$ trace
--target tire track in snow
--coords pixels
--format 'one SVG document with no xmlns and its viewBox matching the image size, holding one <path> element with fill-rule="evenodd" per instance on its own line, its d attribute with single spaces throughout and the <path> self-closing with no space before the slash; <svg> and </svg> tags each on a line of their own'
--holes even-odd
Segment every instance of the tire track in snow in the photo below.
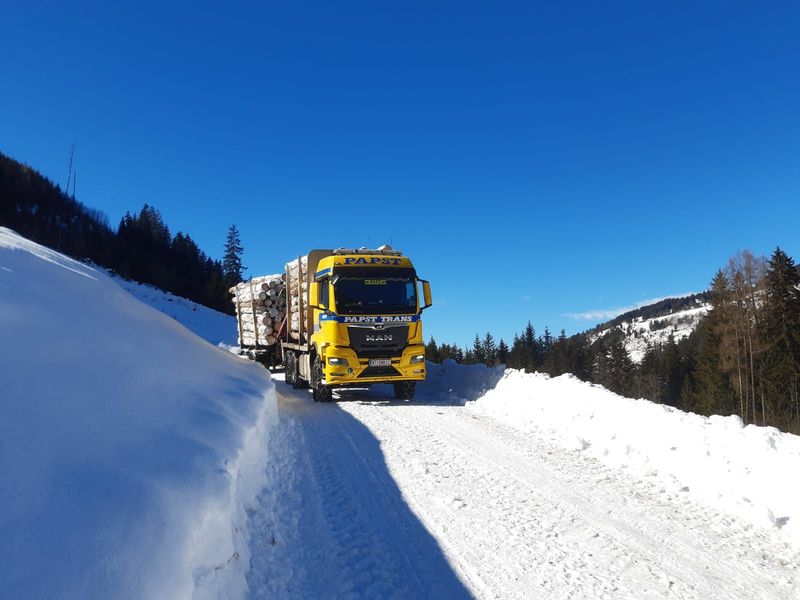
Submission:
<svg viewBox="0 0 800 600">
<path fill-rule="evenodd" d="M 283 433 L 272 447 L 268 479 L 271 483 L 262 493 L 260 506 L 251 512 L 249 529 L 258 533 L 251 538 L 252 561 L 248 579 L 252 596 L 287 598 L 465 598 L 471 596 L 452 570 L 435 541 L 410 510 L 387 469 L 378 442 L 366 428 L 336 405 L 312 404 L 309 395 L 276 382 Z"/>
</svg>

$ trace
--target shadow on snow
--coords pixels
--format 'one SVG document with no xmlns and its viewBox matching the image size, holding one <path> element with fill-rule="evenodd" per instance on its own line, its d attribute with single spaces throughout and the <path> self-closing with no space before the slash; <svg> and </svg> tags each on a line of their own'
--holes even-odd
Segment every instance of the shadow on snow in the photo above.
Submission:
<svg viewBox="0 0 800 600">
<path fill-rule="evenodd" d="M 291 480 L 290 488 L 272 496 L 271 502 L 283 502 L 286 495 L 302 498 L 293 543 L 307 546 L 306 555 L 297 555 L 296 560 L 308 562 L 314 554 L 318 562 L 311 573 L 296 578 L 285 591 L 290 595 L 329 597 L 348 595 L 360 597 L 470 598 L 471 594 L 449 563 L 437 541 L 412 511 L 389 470 L 378 440 L 368 428 L 336 403 L 315 404 L 308 390 L 295 390 L 276 380 L 281 416 L 280 429 L 298 437 L 283 440 L 283 446 L 297 455 L 283 467 L 292 473 L 272 473 L 284 482 Z M 409 404 L 392 398 L 390 385 L 371 390 L 351 389 L 338 391 L 339 400 Z"/>
</svg>

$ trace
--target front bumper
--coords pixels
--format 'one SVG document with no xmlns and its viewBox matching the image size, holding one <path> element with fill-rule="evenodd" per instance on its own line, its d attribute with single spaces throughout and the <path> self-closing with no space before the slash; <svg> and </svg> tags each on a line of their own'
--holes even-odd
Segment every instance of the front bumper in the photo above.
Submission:
<svg viewBox="0 0 800 600">
<path fill-rule="evenodd" d="M 341 385 L 365 383 L 384 383 L 400 381 L 424 381 L 426 367 L 424 358 L 419 362 L 412 362 L 412 357 L 424 355 L 424 345 L 413 345 L 406 348 L 400 357 L 385 357 L 392 362 L 390 366 L 370 367 L 368 362 L 378 357 L 362 358 L 358 357 L 355 351 L 349 348 L 336 347 L 328 349 L 324 356 L 325 362 L 325 384 L 330 385 Z M 337 359 L 346 359 L 347 365 L 331 364 L 330 358 Z"/>
</svg>

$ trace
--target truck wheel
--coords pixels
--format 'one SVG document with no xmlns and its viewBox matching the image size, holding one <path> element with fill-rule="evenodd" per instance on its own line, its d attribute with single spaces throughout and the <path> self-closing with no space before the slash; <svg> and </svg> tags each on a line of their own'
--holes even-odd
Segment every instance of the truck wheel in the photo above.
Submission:
<svg viewBox="0 0 800 600">
<path fill-rule="evenodd" d="M 297 364 L 295 352 L 287 351 L 285 355 L 285 383 L 295 388 L 297 387 Z"/>
<path fill-rule="evenodd" d="M 411 381 L 403 381 L 401 382 L 397 382 L 393 384 L 394 388 L 394 394 L 396 399 L 403 400 L 411 400 L 415 393 L 415 382 Z"/>
<path fill-rule="evenodd" d="M 311 380 L 312 394 L 315 401 L 326 402 L 330 402 L 332 399 L 332 388 L 323 384 L 323 368 L 321 359 L 317 356 L 314 360 L 312 368 Z"/>
</svg>

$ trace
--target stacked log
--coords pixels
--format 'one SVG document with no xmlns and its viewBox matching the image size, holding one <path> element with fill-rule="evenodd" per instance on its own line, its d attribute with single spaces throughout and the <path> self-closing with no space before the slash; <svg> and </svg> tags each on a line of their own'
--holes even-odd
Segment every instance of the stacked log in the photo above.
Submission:
<svg viewBox="0 0 800 600">
<path fill-rule="evenodd" d="M 300 340 L 300 319 L 305 317 L 307 308 L 308 292 L 308 264 L 307 257 L 303 256 L 290 262 L 286 265 L 289 279 L 288 294 L 290 306 L 289 336 L 295 340 Z M 301 302 L 301 294 L 302 296 L 302 316 L 300 310 Z M 304 323 L 304 331 L 306 323 Z"/>
<path fill-rule="evenodd" d="M 242 346 L 269 346 L 275 344 L 278 340 L 278 333 L 285 318 L 286 310 L 285 274 L 256 277 L 247 282 L 243 282 L 230 289 L 237 314 L 237 321 L 239 325 L 240 342 Z"/>
</svg>

